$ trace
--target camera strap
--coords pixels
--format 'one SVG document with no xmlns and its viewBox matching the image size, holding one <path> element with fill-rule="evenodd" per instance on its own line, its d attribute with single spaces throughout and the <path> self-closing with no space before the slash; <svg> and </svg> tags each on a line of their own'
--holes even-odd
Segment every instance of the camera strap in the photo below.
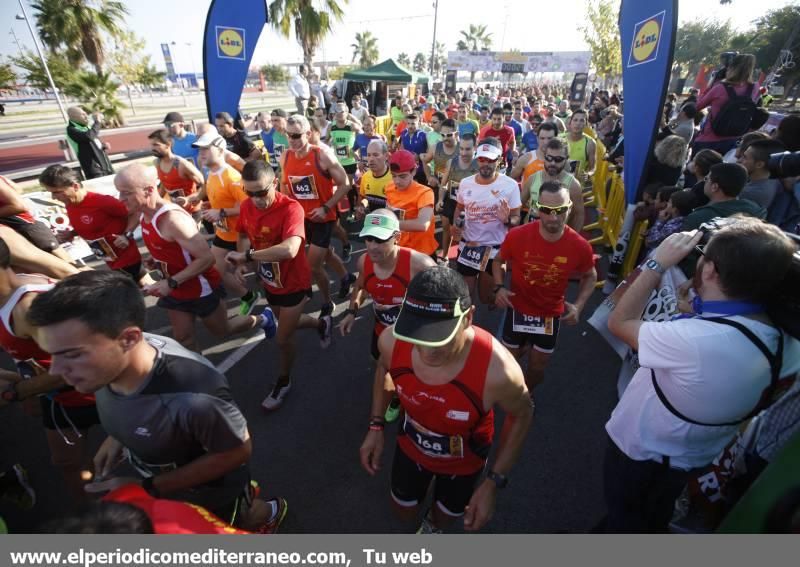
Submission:
<svg viewBox="0 0 800 567">
<path fill-rule="evenodd" d="M 722 317 L 716 317 L 703 320 L 727 325 L 735 328 L 747 337 L 762 353 L 769 363 L 771 371 L 770 385 L 765 389 L 759 401 L 753 410 L 743 417 L 735 421 L 720 423 L 709 423 L 696 420 L 686 416 L 671 404 L 658 384 L 654 370 L 651 369 L 651 380 L 657 396 L 664 406 L 674 415 L 680 419 L 692 424 L 712 427 L 733 426 L 753 417 L 772 403 L 774 393 L 779 383 L 782 364 L 784 337 L 781 329 L 777 329 L 779 334 L 777 351 L 774 355 L 765 344 L 751 330 L 741 323 Z"/>
</svg>

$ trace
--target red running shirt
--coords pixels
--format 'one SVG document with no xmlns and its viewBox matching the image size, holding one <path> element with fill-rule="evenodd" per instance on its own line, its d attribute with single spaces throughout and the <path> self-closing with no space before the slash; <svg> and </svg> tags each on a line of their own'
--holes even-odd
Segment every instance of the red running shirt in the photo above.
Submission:
<svg viewBox="0 0 800 567">
<path fill-rule="evenodd" d="M 42 293 L 48 291 L 54 286 L 55 282 L 44 284 L 29 284 L 21 286 L 14 291 L 8 300 L 0 309 L 0 347 L 11 355 L 21 376 L 28 378 L 47 371 L 50 367 L 51 361 L 51 355 L 45 351 L 31 338 L 23 338 L 16 336 L 13 332 L 13 311 L 22 297 L 29 293 Z M 55 395 L 54 400 L 65 407 L 93 406 L 95 402 L 93 394 L 82 394 L 69 387 L 65 387 L 64 390 Z"/>
<path fill-rule="evenodd" d="M 480 328 L 473 326 L 475 335 L 462 371 L 449 383 L 438 385 L 430 385 L 423 382 L 414 374 L 412 359 L 413 344 L 399 340 L 395 342 L 390 365 L 390 373 L 405 413 L 404 422 L 397 438 L 398 445 L 409 458 L 428 470 L 437 474 L 456 475 L 471 475 L 483 468 L 490 449 L 494 432 L 494 420 L 493 409 L 485 413 L 483 403 L 483 392 L 493 348 L 492 335 Z"/>
<path fill-rule="evenodd" d="M 275 200 L 270 207 L 262 210 L 257 208 L 250 198 L 242 202 L 238 221 L 238 231 L 247 235 L 254 250 L 262 250 L 279 244 L 290 237 L 299 236 L 303 241 L 295 258 L 276 262 L 259 262 L 257 272 L 266 290 L 272 294 L 281 295 L 293 293 L 311 288 L 311 275 L 305 252 L 305 220 L 303 208 L 298 202 L 280 193 L 275 193 Z"/>
<path fill-rule="evenodd" d="M 160 264 L 160 268 L 165 278 L 171 277 L 185 269 L 194 259 L 188 251 L 183 248 L 176 242 L 164 239 L 157 226 L 160 218 L 165 212 L 176 211 L 188 215 L 181 207 L 169 203 L 163 205 L 148 223 L 142 215 L 141 224 L 143 239 L 152 257 Z M 170 296 L 178 300 L 190 300 L 204 297 L 220 286 L 221 277 L 213 265 L 200 275 L 184 282 L 171 292 Z"/>
<path fill-rule="evenodd" d="M 379 336 L 385 328 L 394 324 L 399 313 L 411 276 L 411 264 L 412 250 L 408 248 L 398 247 L 398 256 L 394 271 L 387 279 L 379 279 L 374 271 L 374 265 L 368 254 L 365 254 L 364 269 L 365 276 L 364 289 L 372 298 L 375 317 L 374 333 Z"/>
<path fill-rule="evenodd" d="M 119 269 L 141 263 L 141 257 L 135 240 L 129 238 L 127 248 L 120 248 L 114 245 L 114 241 L 117 236 L 124 234 L 127 226 L 128 210 L 122 202 L 111 196 L 92 192 L 88 192 L 82 202 L 77 204 L 70 204 L 66 206 L 67 215 L 75 232 L 87 241 L 97 256 L 104 260 L 111 269 Z"/>
<path fill-rule="evenodd" d="M 305 216 L 310 219 L 310 212 L 330 200 L 333 195 L 333 181 L 329 174 L 323 171 L 320 164 L 320 154 L 322 150 L 316 146 L 310 146 L 308 154 L 303 158 L 297 158 L 294 151 L 286 151 L 282 179 L 290 197 L 299 202 L 305 212 Z M 336 221 L 336 211 L 334 206 L 325 217 L 324 222 Z"/>
<path fill-rule="evenodd" d="M 567 226 L 563 235 L 557 242 L 548 242 L 540 235 L 540 220 L 514 228 L 507 234 L 499 252 L 505 260 L 511 262 L 511 291 L 515 294 L 511 299 L 514 309 L 520 313 L 528 315 L 553 317 L 562 315 L 564 309 L 564 298 L 570 275 L 575 272 L 584 273 L 592 269 L 594 264 L 593 251 L 591 245 L 575 231 Z"/>
<path fill-rule="evenodd" d="M 510 126 L 504 125 L 501 130 L 497 130 L 493 129 L 491 123 L 490 123 L 481 130 L 479 136 L 479 141 L 489 137 L 493 137 L 498 139 L 501 142 L 503 151 L 501 158 L 504 158 L 508 152 L 510 142 L 515 139 L 515 132 Z"/>
<path fill-rule="evenodd" d="M 156 160 L 155 166 L 160 184 L 169 196 L 170 199 L 173 203 L 179 197 L 187 197 L 197 192 L 196 186 L 193 180 L 181 177 L 179 168 L 181 160 L 177 157 L 172 160 L 171 169 L 167 172 L 163 171 L 160 164 L 160 160 Z M 200 210 L 202 205 L 199 203 L 193 206 L 188 204 L 182 207 L 190 213 Z"/>
</svg>

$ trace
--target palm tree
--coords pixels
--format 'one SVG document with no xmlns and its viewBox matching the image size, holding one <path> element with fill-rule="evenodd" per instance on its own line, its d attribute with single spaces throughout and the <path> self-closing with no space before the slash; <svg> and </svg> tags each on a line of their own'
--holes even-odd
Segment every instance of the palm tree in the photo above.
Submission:
<svg viewBox="0 0 800 567">
<path fill-rule="evenodd" d="M 379 52 L 377 44 L 377 38 L 373 36 L 371 32 L 365 31 L 364 33 L 355 33 L 355 43 L 351 44 L 353 48 L 353 54 L 352 63 L 358 58 L 360 68 L 366 68 L 376 64 L 379 57 Z"/>
<path fill-rule="evenodd" d="M 490 49 L 492 42 L 491 33 L 487 33 L 487 25 L 473 25 L 469 24 L 469 30 L 460 32 L 463 38 L 457 42 L 457 50 L 462 51 L 486 51 Z M 475 70 L 470 73 L 470 82 L 474 82 Z"/>
<path fill-rule="evenodd" d="M 413 70 L 416 72 L 424 72 L 426 65 L 426 58 L 424 54 L 419 51 L 415 56 L 413 62 Z"/>
<path fill-rule="evenodd" d="M 436 41 L 433 65 L 428 57 L 427 66 L 431 70 L 431 80 L 434 75 L 439 76 L 446 69 L 447 61 L 446 46 L 442 43 Z"/>
<path fill-rule="evenodd" d="M 92 113 L 97 112 L 103 113 L 107 126 L 114 127 L 124 125 L 124 118 L 122 114 L 123 104 L 116 95 L 120 85 L 110 79 L 110 74 L 96 74 L 83 71 L 74 76 L 72 81 L 64 90 L 66 94 L 86 103 L 84 106 Z"/>
<path fill-rule="evenodd" d="M 303 57 L 306 67 L 310 70 L 315 52 L 327 34 L 332 31 L 331 24 L 335 21 L 341 21 L 344 13 L 338 0 L 320 0 L 320 11 L 315 10 L 315 0 L 273 0 L 269 6 L 270 21 L 274 29 L 288 39 L 292 30 L 303 51 Z M 341 4 L 346 4 L 349 0 L 341 0 Z"/>
<path fill-rule="evenodd" d="M 412 63 L 408 55 L 404 52 L 398 55 L 397 59 L 397 63 L 402 66 L 407 68 L 411 68 Z"/>
<path fill-rule="evenodd" d="M 57 52 L 63 49 L 70 63 L 77 69 L 84 60 L 94 67 L 97 74 L 102 74 L 105 61 L 105 48 L 100 32 L 105 32 L 113 37 L 120 36 L 125 18 L 129 13 L 123 2 L 115 0 L 33 0 L 31 6 L 35 12 L 36 22 L 42 42 L 52 51 Z"/>
</svg>

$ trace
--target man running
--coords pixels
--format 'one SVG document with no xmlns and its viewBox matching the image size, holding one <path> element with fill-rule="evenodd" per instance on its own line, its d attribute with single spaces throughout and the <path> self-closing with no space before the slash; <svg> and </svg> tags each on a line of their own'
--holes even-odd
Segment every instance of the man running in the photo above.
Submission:
<svg viewBox="0 0 800 567">
<path fill-rule="evenodd" d="M 425 166 L 427 178 L 427 185 L 433 189 L 438 201 L 438 194 L 440 191 L 440 181 L 446 173 L 453 158 L 457 156 L 458 148 L 458 134 L 456 129 L 455 122 L 451 119 L 446 119 L 441 123 L 440 132 L 441 141 L 429 147 L 427 152 L 421 156 L 422 161 Z M 431 162 L 433 162 L 432 168 L 428 168 Z"/>
<path fill-rule="evenodd" d="M 400 313 L 392 331 L 383 331 L 378 342 L 380 355 L 376 373 L 368 432 L 360 450 L 361 464 L 371 476 L 380 470 L 384 443 L 384 414 L 388 403 L 385 376 L 389 372 L 405 413 L 393 459 L 391 479 L 391 495 L 395 510 L 406 521 L 413 521 L 432 481 L 434 505 L 426 513 L 418 533 L 439 533 L 457 518 L 464 515 L 464 529 L 471 531 L 480 530 L 492 517 L 497 491 L 508 485 L 508 475 L 519 454 L 532 421 L 532 406 L 520 367 L 508 351 L 487 332 L 472 324 L 474 310 L 466 284 L 456 272 L 446 267 L 432 267 L 416 275 L 410 282 Z M 494 405 L 499 406 L 506 414 L 493 466 L 486 466 L 494 431 Z M 478 483 L 485 468 L 487 477 Z"/>
<path fill-rule="evenodd" d="M 419 129 L 419 116 L 414 113 L 410 113 L 405 116 L 406 128 L 400 135 L 398 144 L 396 150 L 403 149 L 413 154 L 418 165 L 414 177 L 417 182 L 422 183 L 426 181 L 426 176 L 423 165 L 420 160 L 421 156 L 427 152 L 429 146 L 426 132 Z"/>
<path fill-rule="evenodd" d="M 82 184 L 74 170 L 62 165 L 51 165 L 46 168 L 39 177 L 39 183 L 58 201 L 65 205 L 68 218 L 75 233 L 86 241 L 92 249 L 96 257 L 105 261 L 109 268 L 127 273 L 135 281 L 139 281 L 142 276 L 142 259 L 136 242 L 128 227 L 135 227 L 138 223 L 135 218 L 130 221 L 131 216 L 123 203 L 111 196 L 88 191 Z M 148 277 L 146 283 L 153 283 Z"/>
<path fill-rule="evenodd" d="M 356 152 L 356 136 L 361 130 L 361 125 L 349 112 L 345 103 L 341 102 L 334 107 L 334 121 L 329 128 L 329 144 L 332 148 L 338 161 L 348 176 L 348 183 L 351 187 L 347 194 L 351 215 L 353 215 L 358 194 L 357 190 L 352 186 L 358 167 Z M 343 259 L 345 263 L 349 260 L 351 247 L 348 240 L 343 249 Z"/>
<path fill-rule="evenodd" d="M 521 204 L 518 185 L 512 179 L 498 172 L 499 165 L 502 161 L 500 141 L 490 138 L 479 142 L 477 150 L 478 173 L 461 181 L 458 191 L 454 217 L 458 219 L 464 211 L 464 227 L 454 226 L 451 230 L 454 239 L 459 239 L 459 253 L 455 266 L 466 282 L 472 294 L 476 292 L 483 304 L 494 304 L 492 289 L 492 260 L 496 255 L 510 228 L 519 225 Z"/>
<path fill-rule="evenodd" d="M 566 187 L 569 193 L 571 203 L 571 207 L 567 224 L 576 231 L 580 233 L 584 225 L 585 211 L 581 186 L 575 176 L 565 170 L 568 162 L 567 146 L 562 139 L 556 138 L 548 141 L 544 149 L 544 168 L 530 176 L 523 186 L 521 192 L 523 201 L 529 206 L 529 222 L 534 220 L 538 215 L 536 207 L 541 186 L 548 181 L 556 182 L 560 185 Z"/>
<path fill-rule="evenodd" d="M 533 174 L 544 169 L 545 163 L 544 157 L 545 149 L 550 140 L 558 137 L 558 129 L 554 124 L 547 122 L 539 125 L 537 132 L 537 149 L 526 153 L 519 157 L 511 171 L 509 176 L 517 180 L 521 180 L 523 189 L 528 181 Z"/>
<path fill-rule="evenodd" d="M 456 124 L 459 136 L 462 139 L 465 134 L 471 134 L 475 137 L 479 136 L 480 127 L 476 119 L 469 118 L 467 105 L 463 105 L 458 108 Z"/>
<path fill-rule="evenodd" d="M 220 112 L 215 115 L 215 125 L 217 130 L 226 142 L 227 150 L 237 155 L 246 161 L 261 158 L 261 150 L 257 148 L 244 130 L 235 129 L 233 117 L 227 112 Z"/>
<path fill-rule="evenodd" d="M 151 151 L 156 158 L 155 165 L 159 180 L 162 197 L 168 195 L 170 201 L 180 206 L 190 213 L 197 222 L 201 217 L 201 203 L 191 204 L 188 198 L 197 193 L 197 188 L 203 186 L 204 182 L 203 176 L 190 160 L 175 155 L 172 150 L 173 138 L 167 129 L 153 131 L 148 137 L 151 147 Z"/>
<path fill-rule="evenodd" d="M 163 279 L 144 288 L 144 293 L 158 298 L 157 305 L 166 309 L 175 340 L 191 350 L 197 350 L 194 327 L 195 318 L 199 317 L 210 332 L 219 337 L 250 330 L 260 325 L 268 336 L 274 336 L 275 324 L 272 312 L 268 307 L 259 317 L 248 315 L 228 319 L 225 305 L 221 300 L 225 292 L 221 284 L 221 278 L 214 265 L 214 259 L 205 240 L 190 215 L 177 205 L 165 202 L 156 189 L 157 179 L 153 170 L 140 163 L 134 163 L 121 170 L 114 179 L 120 198 L 130 213 L 140 215 L 143 241 L 163 274 Z"/>
<path fill-rule="evenodd" d="M 587 122 L 587 112 L 583 109 L 576 109 L 570 116 L 567 125 L 567 132 L 565 138 L 568 145 L 568 155 L 570 161 L 577 161 L 578 165 L 576 171 L 578 179 L 584 180 L 589 176 L 593 174 L 595 168 L 596 148 L 596 144 L 592 138 L 584 133 Z"/>
<path fill-rule="evenodd" d="M 262 160 L 247 163 L 242 173 L 245 191 L 249 197 L 242 205 L 238 225 L 240 236 L 238 251 L 227 254 L 227 261 L 236 267 L 236 274 L 243 279 L 249 268 L 247 264 L 256 263 L 256 272 L 261 280 L 268 303 L 278 320 L 277 343 L 279 358 L 278 378 L 270 393 L 261 403 L 265 410 L 274 410 L 281 406 L 291 387 L 291 371 L 295 357 L 295 330 L 305 328 L 318 330 L 323 349 L 330 345 L 331 317 L 326 315 L 316 319 L 302 313 L 303 308 L 312 295 L 310 270 L 306 258 L 305 246 L 304 211 L 298 202 L 276 191 L 277 180 L 271 167 Z"/>
<path fill-rule="evenodd" d="M 269 159 L 269 163 L 273 168 L 277 170 L 279 166 L 280 158 L 288 146 L 288 139 L 286 136 L 286 124 L 287 114 L 285 110 L 279 108 L 271 111 L 270 116 L 270 121 L 271 127 L 265 131 L 263 129 L 260 135 Z"/>
<path fill-rule="evenodd" d="M 362 217 L 367 213 L 386 207 L 386 188 L 392 181 L 389 166 L 389 155 L 387 143 L 382 140 L 372 140 L 367 147 L 366 155 L 367 169 L 360 178 L 359 191 L 361 198 L 360 204 L 356 210 L 358 216 Z"/>
<path fill-rule="evenodd" d="M 507 309 L 502 336 L 503 343 L 516 356 L 527 353 L 526 383 L 530 391 L 544 380 L 544 372 L 548 361 L 555 348 L 561 322 L 570 325 L 578 324 L 583 308 L 593 292 L 597 278 L 591 245 L 566 223 L 571 204 L 569 191 L 557 182 L 548 181 L 542 184 L 538 199 L 539 220 L 511 230 L 500 248 L 492 267 L 496 306 Z M 565 302 L 565 295 L 571 273 L 581 273 L 577 296 L 574 303 Z M 503 262 L 511 271 L 511 289 L 505 288 Z"/>
<path fill-rule="evenodd" d="M 198 150 L 192 146 L 197 137 L 194 133 L 188 131 L 185 127 L 185 122 L 181 113 L 172 111 L 168 113 L 163 120 L 164 127 L 168 129 L 172 137 L 172 152 L 178 156 L 190 160 L 194 165 L 198 166 Z"/>
<path fill-rule="evenodd" d="M 318 147 L 310 144 L 308 138 L 311 129 L 307 119 L 300 115 L 293 115 L 288 119 L 287 130 L 289 149 L 281 158 L 282 192 L 299 202 L 305 212 L 305 238 L 309 245 L 308 260 L 312 275 L 323 298 L 321 316 L 330 315 L 335 307 L 331 297 L 329 282 L 325 268 L 326 264 L 336 272 L 340 280 L 339 298 L 345 299 L 356 276 L 349 273 L 331 247 L 331 237 L 337 220 L 336 211 L 338 203 L 350 189 L 346 172 L 334 158 Z"/>
<path fill-rule="evenodd" d="M 433 257 L 438 247 L 435 235 L 434 206 L 435 201 L 433 192 L 430 188 L 423 185 L 414 180 L 414 176 L 417 169 L 417 160 L 415 155 L 405 150 L 397 150 L 391 155 L 389 163 L 392 178 L 392 182 L 386 188 L 387 205 L 397 216 L 400 222 L 401 234 L 399 244 Z"/>
<path fill-rule="evenodd" d="M 144 333 L 145 303 L 140 291 L 128 277 L 104 270 L 82 272 L 63 281 L 35 299 L 28 314 L 31 322 L 40 328 L 43 347 L 52 356 L 51 369 L 82 394 L 95 394 L 101 422 L 108 435 L 94 458 L 95 480 L 86 490 L 107 491 L 136 481 L 151 495 L 194 503 L 250 532 L 275 533 L 288 508 L 282 497 L 266 501 L 256 499 L 247 466 L 253 449 L 245 418 L 233 401 L 227 379 L 206 359 L 184 348 L 170 338 Z M 114 471 L 125 457 L 136 472 L 137 478 L 114 477 Z"/>
<path fill-rule="evenodd" d="M 338 326 L 343 337 L 349 334 L 353 327 L 365 293 L 371 297 L 375 319 L 371 347 L 371 353 L 374 360 L 379 359 L 378 338 L 384 329 L 394 325 L 410 280 L 418 273 L 427 268 L 436 265 L 431 258 L 419 252 L 399 246 L 400 226 L 396 215 L 388 209 L 379 209 L 366 216 L 360 237 L 364 238 L 366 253 L 359 258 L 358 268 L 359 274 L 352 293 L 349 307 Z M 398 418 L 400 409 L 399 400 L 394 396 L 385 414 L 385 421 L 392 422 Z"/>
<path fill-rule="evenodd" d="M 446 172 L 441 181 L 437 206 L 436 210 L 441 213 L 442 231 L 442 240 L 443 260 L 447 261 L 450 247 L 453 240 L 451 232 L 451 228 L 454 222 L 454 215 L 456 207 L 459 187 L 462 180 L 478 173 L 479 169 L 475 154 L 476 139 L 474 135 L 467 133 L 459 140 L 458 155 L 451 159 Z"/>
<path fill-rule="evenodd" d="M 480 141 L 491 137 L 499 140 L 502 146 L 502 156 L 504 160 L 513 154 L 516 146 L 514 129 L 504 122 L 504 112 L 502 108 L 496 107 L 491 110 L 490 123 L 481 130 L 479 137 Z"/>
</svg>

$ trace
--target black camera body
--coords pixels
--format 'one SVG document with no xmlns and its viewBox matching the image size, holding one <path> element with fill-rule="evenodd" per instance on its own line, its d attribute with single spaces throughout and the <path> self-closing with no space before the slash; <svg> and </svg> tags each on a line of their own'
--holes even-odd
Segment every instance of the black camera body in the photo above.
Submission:
<svg viewBox="0 0 800 567">
<path fill-rule="evenodd" d="M 770 177 L 779 179 L 789 177 L 800 176 L 800 152 L 790 152 L 786 152 L 771 154 L 768 163 L 768 168 L 770 172 Z"/>
</svg>

